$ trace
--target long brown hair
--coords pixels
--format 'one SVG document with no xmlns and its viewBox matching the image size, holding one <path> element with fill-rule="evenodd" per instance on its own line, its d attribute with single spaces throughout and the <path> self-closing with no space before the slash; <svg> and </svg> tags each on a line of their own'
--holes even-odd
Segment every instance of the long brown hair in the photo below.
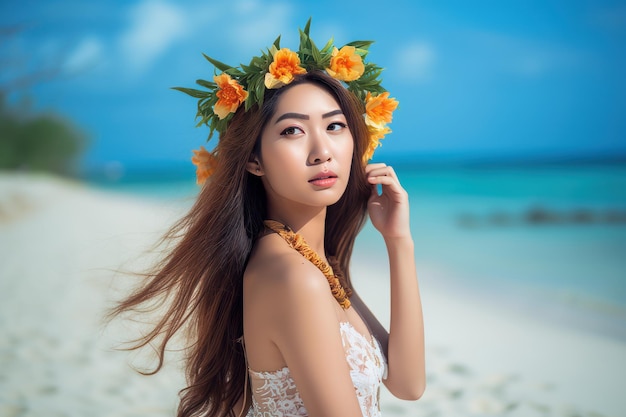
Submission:
<svg viewBox="0 0 626 417">
<path fill-rule="evenodd" d="M 313 71 L 299 76 L 289 85 L 279 89 L 267 91 L 262 107 L 255 106 L 247 111 L 240 107 L 216 146 L 218 165 L 214 174 L 204 185 L 190 211 L 172 227 L 164 237 L 165 241 L 174 241 L 175 245 L 147 277 L 140 287 L 111 310 L 110 318 L 126 312 L 154 313 L 160 304 L 154 301 L 166 301 L 166 309 L 155 326 L 129 348 L 134 349 L 155 344 L 159 362 L 150 374 L 158 372 L 163 367 L 166 345 L 181 329 L 186 331 L 186 376 L 188 386 L 180 391 L 179 417 L 208 416 L 225 417 L 246 390 L 246 370 L 245 353 L 239 340 L 243 332 L 243 275 L 253 244 L 264 228 L 263 221 L 266 217 L 266 195 L 260 179 L 246 171 L 246 163 L 258 153 L 261 134 L 265 125 L 273 115 L 280 96 L 291 87 L 303 83 L 314 83 L 332 94 L 344 113 L 355 143 L 350 177 L 346 191 L 337 203 L 328 207 L 325 230 L 325 247 L 335 269 L 343 272 L 345 283 L 350 288 L 349 264 L 355 239 L 366 219 L 366 209 L 370 188 L 366 180 L 362 160 L 367 144 L 367 128 L 363 119 L 364 105 L 341 84 L 322 72 Z"/>
</svg>

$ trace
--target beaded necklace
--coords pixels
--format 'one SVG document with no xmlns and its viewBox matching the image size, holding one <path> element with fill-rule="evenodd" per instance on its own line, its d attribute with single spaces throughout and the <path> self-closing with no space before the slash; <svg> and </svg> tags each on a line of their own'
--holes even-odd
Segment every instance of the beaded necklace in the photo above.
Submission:
<svg viewBox="0 0 626 417">
<path fill-rule="evenodd" d="M 303 237 L 293 231 L 287 226 L 279 222 L 272 220 L 265 220 L 264 225 L 280 236 L 287 242 L 289 246 L 297 251 L 304 257 L 316 266 L 324 275 L 327 279 L 332 293 L 334 297 L 343 309 L 348 309 L 351 305 L 348 294 L 341 284 L 337 275 L 335 275 L 332 269 L 306 242 Z"/>
</svg>

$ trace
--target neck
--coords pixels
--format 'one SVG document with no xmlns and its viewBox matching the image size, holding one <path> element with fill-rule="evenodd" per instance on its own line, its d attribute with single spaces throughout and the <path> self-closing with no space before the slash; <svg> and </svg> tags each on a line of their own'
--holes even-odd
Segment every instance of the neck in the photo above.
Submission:
<svg viewBox="0 0 626 417">
<path fill-rule="evenodd" d="M 322 208 L 295 210 L 282 210 L 279 208 L 274 208 L 270 206 L 268 209 L 268 219 L 275 220 L 289 227 L 296 233 L 302 236 L 311 248 L 321 256 L 325 258 L 325 249 L 324 244 L 326 212 L 326 207 Z"/>
</svg>

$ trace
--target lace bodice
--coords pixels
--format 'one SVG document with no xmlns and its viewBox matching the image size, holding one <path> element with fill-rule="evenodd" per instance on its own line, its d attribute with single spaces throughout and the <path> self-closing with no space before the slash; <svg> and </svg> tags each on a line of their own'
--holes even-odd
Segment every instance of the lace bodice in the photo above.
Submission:
<svg viewBox="0 0 626 417">
<path fill-rule="evenodd" d="M 377 417 L 381 416 L 379 405 L 379 394 L 380 386 L 386 370 L 386 364 L 377 341 L 372 338 L 368 339 L 360 333 L 349 322 L 340 322 L 340 330 L 347 361 L 349 365 L 351 378 L 353 382 L 363 416 L 368 417 Z M 252 400 L 252 406 L 246 417 L 261 417 L 276 416 L 281 417 L 304 416 L 308 415 L 295 384 L 290 374 L 288 366 L 273 372 L 258 372 L 250 370 L 250 381 L 253 395 Z"/>
</svg>

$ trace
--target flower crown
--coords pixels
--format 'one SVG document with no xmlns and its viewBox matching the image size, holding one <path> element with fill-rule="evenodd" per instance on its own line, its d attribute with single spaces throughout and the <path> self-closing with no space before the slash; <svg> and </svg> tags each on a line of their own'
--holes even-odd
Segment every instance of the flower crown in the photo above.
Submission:
<svg viewBox="0 0 626 417">
<path fill-rule="evenodd" d="M 371 41 L 352 41 L 339 49 L 333 45 L 333 39 L 329 40 L 323 48 L 319 49 L 309 36 L 311 19 L 309 19 L 304 29 L 300 31 L 300 44 L 297 53 L 280 46 L 280 35 L 271 47 L 260 56 L 253 57 L 249 64 L 232 67 L 202 54 L 221 73 L 214 75 L 213 82 L 199 79 L 195 82 L 208 90 L 202 90 L 179 87 L 173 88 L 198 99 L 198 126 L 205 124 L 210 130 L 207 141 L 211 139 L 216 130 L 220 135 L 226 130 L 233 115 L 243 103 L 246 111 L 255 104 L 262 106 L 266 89 L 276 89 L 291 83 L 296 75 L 316 70 L 325 72 L 332 77 L 344 83 L 348 90 L 364 103 L 366 111 L 364 115 L 369 134 L 368 147 L 364 155 L 364 163 L 371 159 L 375 150 L 380 144 L 380 140 L 391 131 L 386 125 L 392 121 L 392 114 L 399 104 L 381 85 L 380 75 L 383 69 L 374 64 L 365 61 Z M 216 155 L 201 146 L 199 150 L 195 150 L 191 161 L 196 165 L 197 183 L 202 184 L 214 172 L 216 164 Z"/>
</svg>

